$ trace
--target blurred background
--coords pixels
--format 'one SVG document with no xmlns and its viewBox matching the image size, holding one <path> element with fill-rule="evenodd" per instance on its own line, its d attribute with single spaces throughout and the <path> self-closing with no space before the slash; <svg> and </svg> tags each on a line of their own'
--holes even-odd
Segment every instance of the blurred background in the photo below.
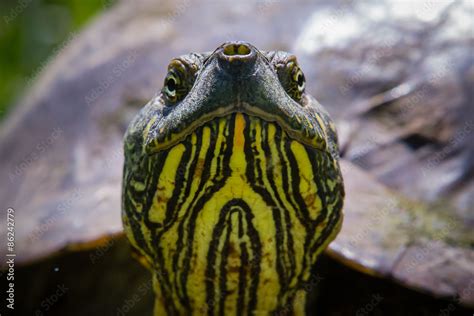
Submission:
<svg viewBox="0 0 474 316">
<path fill-rule="evenodd" d="M 114 0 L 32 0 L 28 1 L 4 0 L 0 2 L 0 10 L 2 17 L 0 25 L 0 67 L 1 71 L 0 82 L 0 118 L 3 118 L 9 109 L 19 97 L 44 69 L 48 63 L 61 49 L 67 41 L 72 39 L 71 35 L 79 31 L 88 21 L 114 3 Z"/>
<path fill-rule="evenodd" d="M 227 40 L 246 40 L 263 50 L 283 50 L 295 53 L 306 77 L 306 90 L 322 103 L 336 122 L 339 134 L 341 164 L 346 187 L 345 220 L 341 233 L 321 258 L 306 288 L 312 298 L 306 307 L 309 315 L 473 315 L 474 301 L 474 88 L 474 1 L 438 0 L 337 0 L 254 0 L 237 1 L 189 0 L 1 0 L 0 5 L 0 219 L 0 258 L 12 252 L 6 246 L 8 207 L 15 211 L 15 315 L 151 315 L 153 300 L 149 272 L 131 256 L 131 249 L 122 232 L 120 199 L 123 159 L 122 136 L 131 119 L 148 100 L 160 90 L 169 60 L 182 54 L 212 50 Z M 1 266 L 2 303 L 8 270 L 3 259 Z"/>
</svg>

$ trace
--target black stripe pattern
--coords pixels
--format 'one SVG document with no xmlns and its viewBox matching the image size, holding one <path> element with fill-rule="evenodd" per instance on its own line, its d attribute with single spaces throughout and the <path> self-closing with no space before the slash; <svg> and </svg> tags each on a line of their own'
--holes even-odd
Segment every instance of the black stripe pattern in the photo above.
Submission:
<svg viewBox="0 0 474 316">
<path fill-rule="evenodd" d="M 297 293 L 310 276 L 310 270 L 317 257 L 338 232 L 342 219 L 343 184 L 337 161 L 331 153 L 317 150 L 294 141 L 276 124 L 243 114 L 233 114 L 222 118 L 215 119 L 198 128 L 180 143 L 170 149 L 137 159 L 133 165 L 126 165 L 124 172 L 123 203 L 124 226 L 131 241 L 144 255 L 152 266 L 156 280 L 157 308 L 170 315 L 205 314 L 212 315 L 293 314 Z"/>
</svg>

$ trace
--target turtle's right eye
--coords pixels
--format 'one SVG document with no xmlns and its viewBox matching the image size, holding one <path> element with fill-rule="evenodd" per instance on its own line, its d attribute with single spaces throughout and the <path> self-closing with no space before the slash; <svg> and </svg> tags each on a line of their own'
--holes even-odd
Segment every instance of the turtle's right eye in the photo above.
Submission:
<svg viewBox="0 0 474 316">
<path fill-rule="evenodd" d="M 168 68 L 168 73 L 165 78 L 163 87 L 161 91 L 165 99 L 167 105 L 172 105 L 184 99 L 192 87 L 195 77 L 195 73 L 189 66 L 179 59 L 174 59 L 170 64 Z"/>
<path fill-rule="evenodd" d="M 163 92 L 166 96 L 167 99 L 171 102 L 176 102 L 177 100 L 177 96 L 176 89 L 179 83 L 179 78 L 177 78 L 173 73 L 169 73 L 171 74 L 168 74 L 165 80 L 163 91 Z"/>
</svg>

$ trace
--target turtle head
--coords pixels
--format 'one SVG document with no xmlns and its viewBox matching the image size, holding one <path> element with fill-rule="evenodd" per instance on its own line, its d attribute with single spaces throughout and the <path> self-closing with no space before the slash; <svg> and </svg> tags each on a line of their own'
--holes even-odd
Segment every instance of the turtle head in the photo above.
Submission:
<svg viewBox="0 0 474 316">
<path fill-rule="evenodd" d="M 249 43 L 238 41 L 224 43 L 211 53 L 194 53 L 177 57 L 170 62 L 161 92 L 148 104 L 132 125 L 143 130 L 140 134 L 145 135 L 143 148 L 149 155 L 171 147 L 191 133 L 198 127 L 216 118 L 227 116 L 233 113 L 242 113 L 279 124 L 292 138 L 302 143 L 321 150 L 334 149 L 335 135 L 328 124 L 327 115 L 315 99 L 305 92 L 305 77 L 294 55 L 280 51 L 260 51 Z"/>
<path fill-rule="evenodd" d="M 122 202 L 122 215 L 126 235 L 148 262 L 156 279 L 156 314 L 189 314 L 201 306 L 207 305 L 210 314 L 224 314 L 236 307 L 236 314 L 248 314 L 265 311 L 276 313 L 293 302 L 303 282 L 309 279 L 311 266 L 321 252 L 340 230 L 342 219 L 343 183 L 338 163 L 335 131 L 330 119 L 315 99 L 305 92 L 305 77 L 294 55 L 278 51 L 264 52 L 245 42 L 226 42 L 211 53 L 185 55 L 171 60 L 161 92 L 145 106 L 130 125 L 125 140 L 125 157 Z M 231 294 L 230 288 L 239 290 Z"/>
</svg>

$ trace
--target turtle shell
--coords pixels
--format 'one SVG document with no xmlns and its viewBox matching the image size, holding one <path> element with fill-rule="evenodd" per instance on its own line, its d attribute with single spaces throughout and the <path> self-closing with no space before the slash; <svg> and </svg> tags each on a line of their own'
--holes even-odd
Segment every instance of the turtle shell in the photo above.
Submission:
<svg viewBox="0 0 474 316">
<path fill-rule="evenodd" d="M 59 54 L 35 82 L 20 104 L 3 123 L 0 134 L 0 205 L 15 208 L 17 264 L 29 264 L 61 252 L 90 248 L 122 234 L 120 215 L 121 178 L 123 161 L 122 138 L 126 127 L 133 116 L 161 87 L 168 61 L 173 57 L 193 51 L 209 51 L 228 39 L 242 39 L 264 50 L 282 49 L 295 53 L 305 73 L 308 89 L 331 113 L 339 129 L 343 172 L 346 185 L 345 220 L 341 233 L 328 250 L 330 255 L 351 267 L 370 274 L 390 278 L 402 284 L 437 296 L 458 298 L 462 304 L 474 306 L 474 253 L 473 246 L 474 148 L 472 138 L 474 115 L 471 89 L 474 79 L 471 30 L 472 24 L 466 3 L 440 5 L 430 8 L 386 1 L 352 3 L 291 1 L 254 3 L 242 0 L 238 6 L 210 1 L 199 3 L 142 0 L 134 3 L 122 2 L 100 17 L 80 34 L 68 38 Z M 0 235 L 6 235 L 6 217 L 1 218 Z"/>
</svg>

